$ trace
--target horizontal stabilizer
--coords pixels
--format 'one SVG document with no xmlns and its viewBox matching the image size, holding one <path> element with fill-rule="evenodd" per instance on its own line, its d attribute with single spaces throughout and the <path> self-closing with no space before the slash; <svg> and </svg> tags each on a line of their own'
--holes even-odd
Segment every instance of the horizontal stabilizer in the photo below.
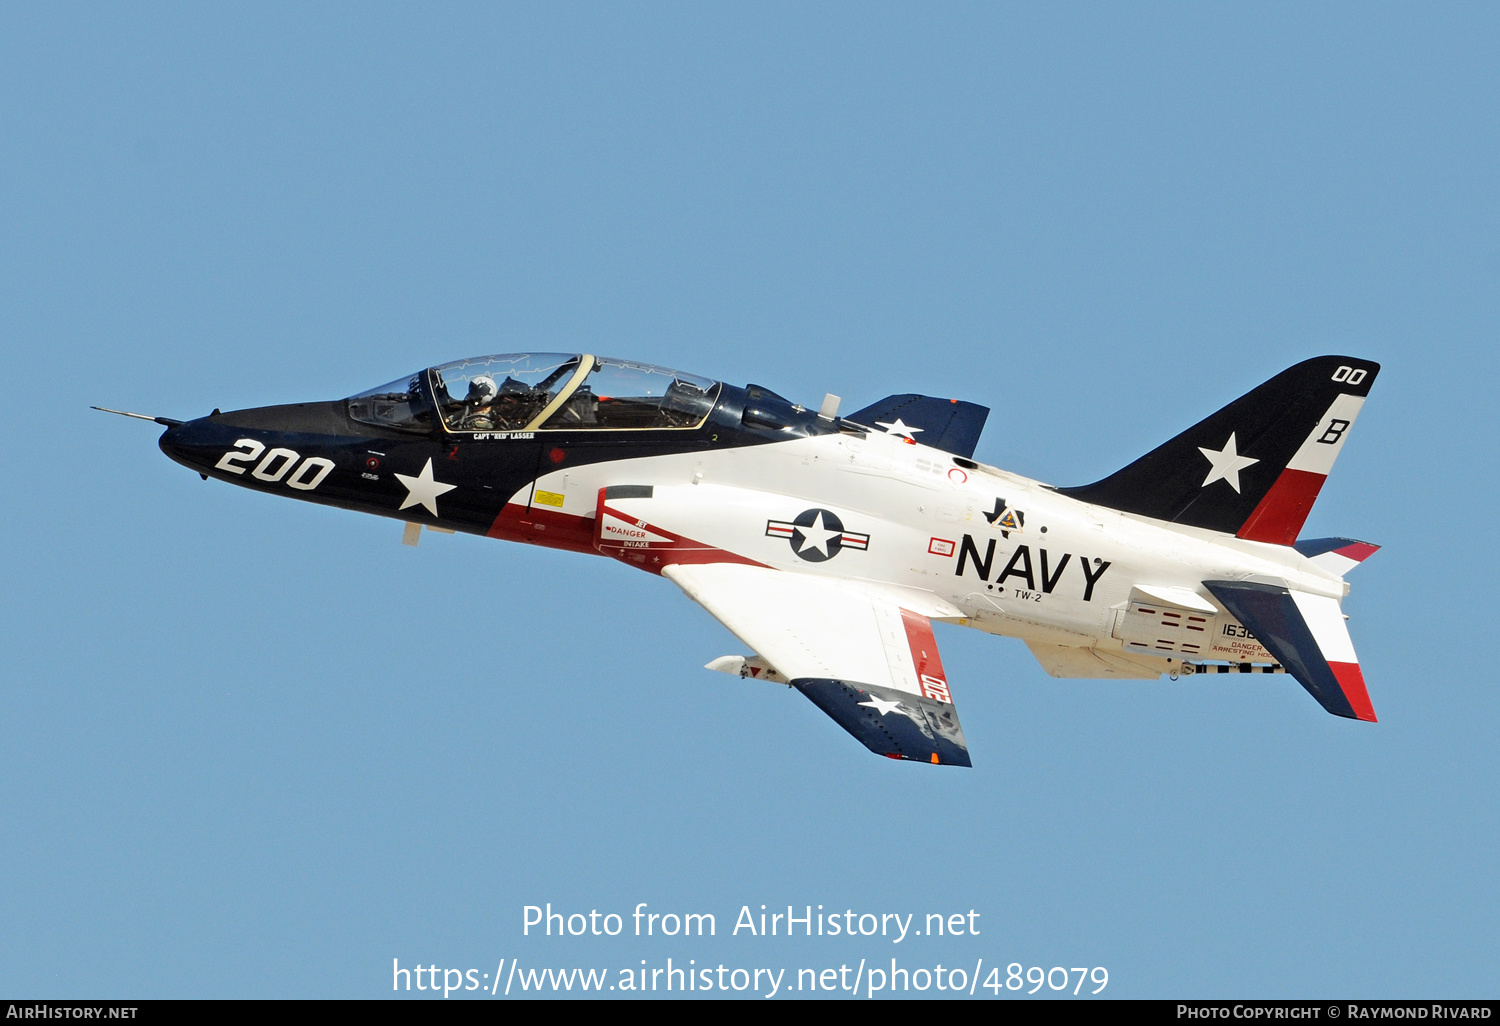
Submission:
<svg viewBox="0 0 1500 1026">
<path fill-rule="evenodd" d="M 1373 722 L 1377 721 L 1339 603 L 1335 599 L 1291 591 L 1284 587 L 1249 582 L 1205 581 L 1204 586 L 1253 634 L 1263 647 L 1329 712 L 1339 716 Z"/>
<path fill-rule="evenodd" d="M 863 426 L 910 438 L 916 442 L 967 458 L 972 457 L 989 412 L 989 408 L 965 401 L 936 398 L 915 394 L 901 394 L 890 396 L 851 415 L 847 419 Z"/>
<path fill-rule="evenodd" d="M 1342 577 L 1376 552 L 1381 547 L 1370 543 L 1343 538 L 1310 539 L 1295 542 L 1294 549 L 1314 563 Z"/>
</svg>

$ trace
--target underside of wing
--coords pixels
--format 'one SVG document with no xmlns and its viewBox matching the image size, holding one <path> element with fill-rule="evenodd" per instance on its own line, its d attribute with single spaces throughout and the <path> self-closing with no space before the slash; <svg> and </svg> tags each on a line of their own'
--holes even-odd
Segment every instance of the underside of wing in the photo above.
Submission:
<svg viewBox="0 0 1500 1026">
<path fill-rule="evenodd" d="M 834 580 L 740 564 L 714 563 L 668 566 L 662 572 L 756 652 L 760 658 L 870 750 L 889 757 L 937 764 L 972 765 L 928 618 L 891 598 Z"/>
</svg>

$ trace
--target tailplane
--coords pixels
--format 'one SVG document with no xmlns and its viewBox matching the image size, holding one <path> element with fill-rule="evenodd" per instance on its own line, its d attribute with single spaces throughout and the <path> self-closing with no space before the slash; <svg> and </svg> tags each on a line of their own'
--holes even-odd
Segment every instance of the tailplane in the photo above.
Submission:
<svg viewBox="0 0 1500 1026">
<path fill-rule="evenodd" d="M 1293 366 L 1116 473 L 1094 484 L 1058 490 L 1071 498 L 1161 520 L 1233 534 L 1251 540 L 1291 545 L 1296 539 L 1380 369 L 1377 363 L 1344 356 L 1323 356 Z"/>
<path fill-rule="evenodd" d="M 1380 545 L 1344 538 L 1296 540 L 1294 548 L 1313 563 L 1342 577 L 1380 549 Z"/>
<path fill-rule="evenodd" d="M 1284 587 L 1249 582 L 1205 581 L 1204 586 L 1254 635 L 1256 639 L 1328 712 L 1343 717 L 1373 722 L 1377 721 L 1339 603 L 1333 598 L 1292 591 Z"/>
</svg>

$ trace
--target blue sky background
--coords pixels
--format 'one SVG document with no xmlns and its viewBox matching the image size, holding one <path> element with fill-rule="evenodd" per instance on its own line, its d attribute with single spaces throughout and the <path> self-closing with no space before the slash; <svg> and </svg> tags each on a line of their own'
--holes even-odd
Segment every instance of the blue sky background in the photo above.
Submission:
<svg viewBox="0 0 1500 1026">
<path fill-rule="evenodd" d="M 1492 4 L 862 5 L 6 5 L 0 14 L 0 347 L 10 384 L 0 465 L 9 498 L 0 545 L 0 992 L 13 996 L 382 996 L 392 960 L 449 967 L 707 964 L 820 968 L 899 956 L 903 965 L 1107 966 L 1113 997 L 1496 996 L 1500 771 L 1493 617 L 1500 249 L 1500 15 Z M 1385 369 L 1304 534 L 1361 537 L 1387 546 L 1356 573 L 1346 605 L 1380 724 L 1335 720 L 1290 681 L 1062 682 L 1047 678 L 1019 642 L 938 628 L 976 769 L 949 772 L 873 758 L 798 695 L 700 669 L 741 645 L 668 583 L 602 559 L 434 534 L 406 549 L 398 523 L 204 483 L 157 452 L 155 428 L 90 412 L 93 403 L 171 416 L 351 394 L 425 365 L 472 354 L 534 348 L 602 351 L 771 388 L 806 403 L 836 391 L 851 410 L 894 391 L 964 397 L 993 407 L 978 457 L 1058 485 L 1095 480 L 1301 358 L 1336 351 L 1380 360 Z M 873 941 L 724 938 L 741 904 L 884 912 L 980 911 L 981 937 Z M 558 908 L 715 912 L 715 941 L 523 940 L 521 905 L 551 901 Z"/>
</svg>

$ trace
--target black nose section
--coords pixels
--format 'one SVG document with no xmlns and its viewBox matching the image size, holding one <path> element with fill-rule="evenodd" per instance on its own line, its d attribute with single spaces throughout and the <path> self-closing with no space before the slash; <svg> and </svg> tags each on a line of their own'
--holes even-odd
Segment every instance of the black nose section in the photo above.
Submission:
<svg viewBox="0 0 1500 1026">
<path fill-rule="evenodd" d="M 213 466 L 233 440 L 225 438 L 226 433 L 222 426 L 216 425 L 214 417 L 206 417 L 173 426 L 163 433 L 158 442 L 160 449 L 171 459 L 192 469 L 202 471 Z"/>
<path fill-rule="evenodd" d="M 227 427 L 291 434 L 318 435 L 347 435 L 356 432 L 353 423 L 348 419 L 345 401 L 335 401 L 281 405 L 232 411 L 207 418 Z"/>
<path fill-rule="evenodd" d="M 361 433 L 347 417 L 344 401 L 280 405 L 218 413 L 170 427 L 159 439 L 159 447 L 171 459 L 201 473 L 213 469 L 238 440 L 247 437 L 266 444 L 275 444 L 291 436 L 318 436 L 321 440 Z"/>
</svg>

